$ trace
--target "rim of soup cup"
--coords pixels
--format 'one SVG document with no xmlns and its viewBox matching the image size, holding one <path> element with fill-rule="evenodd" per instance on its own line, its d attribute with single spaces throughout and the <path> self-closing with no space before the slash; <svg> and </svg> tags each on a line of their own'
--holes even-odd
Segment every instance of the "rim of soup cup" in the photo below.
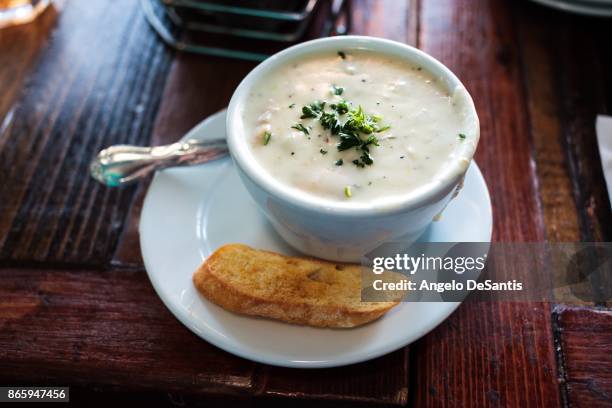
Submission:
<svg viewBox="0 0 612 408">
<path fill-rule="evenodd" d="M 269 194 L 295 207 L 325 214 L 345 216 L 384 215 L 404 212 L 436 202 L 451 191 L 461 181 L 475 152 L 480 135 L 478 116 L 472 99 L 462 83 L 450 69 L 430 55 L 418 49 L 402 43 L 380 38 L 364 36 L 339 36 L 313 40 L 301 43 L 280 51 L 259 64 L 244 78 L 236 89 L 229 104 L 227 118 L 227 139 L 230 152 L 235 163 L 257 186 Z M 316 195 L 285 184 L 275 178 L 259 164 L 250 150 L 243 120 L 244 107 L 254 86 L 272 70 L 286 63 L 317 54 L 353 50 L 365 50 L 388 56 L 393 56 L 422 67 L 442 82 L 450 94 L 457 91 L 462 93 L 472 124 L 464 133 L 465 138 L 453 157 L 443 168 L 434 180 L 415 190 L 368 202 L 337 201 Z"/>
</svg>

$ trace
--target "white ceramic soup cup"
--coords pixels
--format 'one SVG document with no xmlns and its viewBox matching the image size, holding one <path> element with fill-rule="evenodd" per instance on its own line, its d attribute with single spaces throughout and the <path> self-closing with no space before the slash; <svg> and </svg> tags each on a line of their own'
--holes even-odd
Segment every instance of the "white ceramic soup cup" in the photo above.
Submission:
<svg viewBox="0 0 612 408">
<path fill-rule="evenodd" d="M 473 101 L 457 77 L 440 62 L 418 49 L 396 42 L 378 38 L 358 36 L 338 36 L 310 41 L 285 49 L 264 61 L 247 75 L 235 91 L 228 107 L 227 124 L 227 136 L 230 152 L 244 185 L 279 234 L 293 247 L 305 254 L 334 261 L 357 262 L 368 252 L 386 241 L 399 239 L 412 242 L 418 238 L 458 191 L 479 139 L 479 124 Z M 471 123 L 465 130 L 466 137 L 455 157 L 442 171 L 442 175 L 421 188 L 382 202 L 370 203 L 356 203 L 349 200 L 337 202 L 318 197 L 279 182 L 257 162 L 249 148 L 248 137 L 254 129 L 247 129 L 243 119 L 244 108 L 249 102 L 249 93 L 271 70 L 281 65 L 315 54 L 355 50 L 357 49 L 398 57 L 419 66 L 433 74 L 448 90 L 463 99 L 464 113 Z"/>
</svg>

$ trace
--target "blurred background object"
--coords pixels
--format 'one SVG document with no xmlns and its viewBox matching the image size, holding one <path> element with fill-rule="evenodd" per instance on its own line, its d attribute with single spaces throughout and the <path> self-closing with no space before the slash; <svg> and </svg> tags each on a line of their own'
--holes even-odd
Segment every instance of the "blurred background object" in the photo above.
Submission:
<svg viewBox="0 0 612 408">
<path fill-rule="evenodd" d="M 350 27 L 350 0 L 266 0 L 257 2 L 241 0 L 141 0 L 144 11 L 150 24 L 166 43 L 179 50 L 195 53 L 258 61 L 289 45 L 303 40 L 346 33 Z"/>
<path fill-rule="evenodd" d="M 567 12 L 585 15 L 603 17 L 612 17 L 612 0 L 531 0 L 538 3 Z"/>
<path fill-rule="evenodd" d="M 13 25 L 28 23 L 38 16 L 41 12 L 45 10 L 50 3 L 50 0 L 0 0 L 0 28 Z"/>
</svg>

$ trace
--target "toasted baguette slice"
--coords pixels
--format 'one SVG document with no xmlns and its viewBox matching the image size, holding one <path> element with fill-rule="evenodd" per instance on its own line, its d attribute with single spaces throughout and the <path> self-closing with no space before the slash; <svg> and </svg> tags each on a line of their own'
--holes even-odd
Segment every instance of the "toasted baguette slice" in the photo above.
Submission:
<svg viewBox="0 0 612 408">
<path fill-rule="evenodd" d="M 361 302 L 361 271 L 359 265 L 340 264 L 311 259 L 284 256 L 266 251 L 256 250 L 244 245 L 230 244 L 220 248 L 207 259 L 194 274 L 194 284 L 201 294 L 218 305 L 233 312 L 276 319 L 291 323 L 323 327 L 347 328 L 362 325 L 378 318 L 398 303 L 396 302 Z"/>
</svg>

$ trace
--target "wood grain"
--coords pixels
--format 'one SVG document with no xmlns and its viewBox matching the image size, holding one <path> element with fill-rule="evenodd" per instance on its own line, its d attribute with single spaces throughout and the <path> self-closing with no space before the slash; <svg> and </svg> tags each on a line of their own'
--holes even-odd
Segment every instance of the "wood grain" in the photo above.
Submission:
<svg viewBox="0 0 612 408">
<path fill-rule="evenodd" d="M 151 131 L 170 61 L 170 54 L 148 28 L 137 1 L 124 2 L 121 7 L 101 1 L 74 2 L 61 13 L 55 30 L 35 69 L 28 80 L 29 85 L 0 133 L 0 175 L 3 181 L 0 189 L 0 260 L 12 262 L 42 262 L 58 264 L 103 265 L 114 248 L 135 189 L 131 188 L 116 190 L 105 189 L 89 177 L 89 160 L 103 147 L 117 143 L 148 144 Z"/>
<path fill-rule="evenodd" d="M 0 374 L 3 383 L 18 381 L 66 383 L 77 385 L 115 385 L 137 390 L 181 390 L 186 386 L 201 393 L 211 392 L 237 394 L 249 392 L 253 386 L 254 364 L 220 351 L 192 334 L 170 314 L 156 295 L 143 271 L 116 271 L 105 273 L 83 270 L 66 271 L 50 270 L 2 269 L 0 275 Z"/>
<path fill-rule="evenodd" d="M 337 369 L 307 371 L 268 367 L 234 357 L 206 343 L 188 331 L 163 306 L 146 279 L 138 245 L 137 224 L 146 184 L 122 190 L 106 190 L 88 178 L 87 163 L 97 150 L 111 143 L 159 144 L 174 141 L 208 115 L 226 106 L 235 86 L 255 64 L 168 52 L 147 25 L 136 1 L 71 0 L 58 17 L 48 13 L 33 26 L 0 31 L 0 136 L 0 205 L 0 382 L 16 384 L 71 384 L 78 400 L 104 407 L 124 401 L 145 402 L 152 406 L 183 405 L 228 406 L 355 406 L 560 406 L 602 406 L 611 405 L 610 335 L 612 320 L 608 309 L 576 308 L 529 303 L 466 303 L 438 328 L 410 347 L 366 363 Z M 612 27 L 606 21 L 560 14 L 525 2 L 482 0 L 354 0 L 352 9 L 353 33 L 376 35 L 418 45 L 448 65 L 464 82 L 474 98 L 481 119 L 482 139 L 476 158 L 492 193 L 495 241 L 609 240 L 612 223 L 594 138 L 594 114 L 612 112 Z M 610 283 L 603 275 L 592 287 Z"/>
<path fill-rule="evenodd" d="M 524 3 L 516 12 L 520 46 L 521 66 L 523 73 L 529 117 L 530 131 L 533 143 L 533 156 L 537 177 L 547 242 L 580 242 L 581 236 L 578 208 L 574 194 L 574 186 L 568 161 L 562 121 L 562 106 L 557 84 L 556 75 L 558 67 L 553 50 L 550 46 L 557 40 L 557 33 L 552 29 L 555 25 L 543 25 L 542 20 L 551 18 L 551 12 L 544 8 Z M 578 298 L 568 287 L 555 288 L 554 298 L 556 302 L 575 304 L 594 304 Z M 594 294 L 591 284 L 590 294 Z M 560 17 L 553 13 L 553 18 Z"/>
<path fill-rule="evenodd" d="M 580 18 L 574 16 L 559 15 L 559 28 L 555 48 L 555 66 L 558 70 L 559 99 L 561 103 L 561 112 L 563 136 L 567 147 L 567 160 L 572 177 L 576 206 L 580 209 L 581 241 L 609 241 L 612 237 L 611 209 L 604 181 L 595 134 L 595 118 L 598 113 L 612 113 L 612 91 L 609 84 L 612 52 L 602 39 L 612 36 L 612 27 L 604 21 Z M 590 61 L 586 65 L 583 61 Z"/>
<path fill-rule="evenodd" d="M 476 158 L 490 189 L 494 219 L 494 240 L 508 242 L 541 241 L 545 236 L 533 159 L 527 111 L 525 107 L 515 29 L 510 2 L 472 1 L 432 1 L 422 1 L 419 46 L 445 63 L 461 78 L 472 95 L 481 121 L 481 139 Z M 416 361 L 416 379 L 411 390 L 416 406 L 558 406 L 560 402 L 556 374 L 556 364 L 551 326 L 550 306 L 546 304 L 466 302 L 440 327 L 412 346 L 412 361 Z"/>
<path fill-rule="evenodd" d="M 65 271 L 55 270 L 32 270 L 22 269 L 0 269 L 0 383 L 17 383 L 67 384 L 84 387 L 119 388 L 136 392 L 155 392 L 162 390 L 185 395 L 243 397 L 262 399 L 281 397 L 314 401 L 338 401 L 400 405 L 407 399 L 406 352 L 401 350 L 371 362 L 337 369 L 317 370 L 272 369 L 239 358 L 218 349 L 191 333 L 163 306 L 142 270 L 118 270 L 106 273 L 84 270 Z"/>
<path fill-rule="evenodd" d="M 565 14 L 557 14 L 553 30 L 556 40 L 553 44 L 554 65 L 557 70 L 558 99 L 560 103 L 560 120 L 563 140 L 566 148 L 567 164 L 571 177 L 580 228 L 580 241 L 612 241 L 612 213 L 601 165 L 595 131 L 595 119 L 597 114 L 610 114 L 612 110 L 612 74 L 612 51 L 602 39 L 612 37 L 612 27 L 608 22 L 597 19 L 587 19 Z M 590 276 L 594 298 L 599 300 L 596 305 L 612 305 L 609 295 L 612 291 L 612 275 L 599 272 Z M 587 65 L 583 61 L 589 61 Z"/>
<path fill-rule="evenodd" d="M 554 32 L 549 25 L 542 25 L 542 19 L 551 17 L 548 10 L 538 7 L 526 7 L 519 10 L 518 24 L 522 67 L 525 79 L 526 96 L 528 103 L 530 122 L 530 131 L 534 147 L 534 156 L 547 240 L 558 242 L 575 242 L 580 240 L 580 229 L 578 219 L 578 214 L 563 137 L 560 101 L 555 80 L 556 71 L 558 67 L 555 63 L 550 45 L 557 40 Z"/>
<path fill-rule="evenodd" d="M 612 407 L 612 355 L 610 351 L 612 347 L 612 310 L 578 307 L 571 307 L 559 306 L 554 310 L 561 342 L 564 371 L 568 393 L 568 404 L 573 407 Z"/>
<path fill-rule="evenodd" d="M 168 77 L 159 112 L 157 116 L 150 144 L 157 145 L 171 143 L 181 138 L 192 128 L 208 116 L 226 107 L 234 90 L 242 79 L 255 65 L 256 63 L 186 54 L 179 54 L 173 63 Z M 148 185 L 148 180 L 140 185 L 127 219 L 126 224 L 112 261 L 114 265 L 122 267 L 141 267 L 143 263 L 140 252 L 138 228 L 141 207 Z M 221 72 L 224 80 L 210 80 L 218 78 Z"/>
<path fill-rule="evenodd" d="M 353 29 L 351 34 L 366 35 L 381 37 L 406 43 L 412 45 L 416 45 L 416 38 L 418 27 L 418 0 L 408 0 L 404 1 L 390 0 L 358 0 L 353 2 L 353 8 L 352 19 Z"/>
<path fill-rule="evenodd" d="M 3 67 L 0 71 L 0 130 L 3 126 L 2 123 L 10 123 L 12 114 L 11 109 L 21 93 L 25 78 L 39 53 L 46 45 L 48 36 L 55 24 L 59 5 L 51 4 L 39 17 L 29 24 L 9 27 L 0 30 L 0 67 Z"/>
<path fill-rule="evenodd" d="M 409 387 L 408 369 L 409 365 L 408 348 L 403 348 L 395 352 L 371 361 L 346 367 L 318 370 L 314 373 L 310 370 L 297 370 L 274 367 L 263 367 L 262 372 L 262 377 L 265 381 L 265 394 L 272 396 L 295 397 L 309 399 L 318 398 L 323 399 L 327 396 L 335 395 L 333 399 L 339 402 L 348 400 L 341 394 L 348 393 L 360 402 L 369 405 L 383 405 L 404 406 L 408 403 Z"/>
</svg>

